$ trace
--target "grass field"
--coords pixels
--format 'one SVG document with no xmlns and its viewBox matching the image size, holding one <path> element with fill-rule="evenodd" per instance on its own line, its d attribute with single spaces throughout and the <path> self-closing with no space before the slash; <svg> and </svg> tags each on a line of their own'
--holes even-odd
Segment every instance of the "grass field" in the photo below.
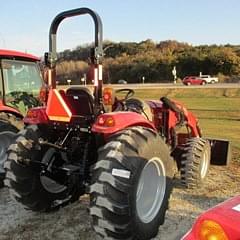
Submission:
<svg viewBox="0 0 240 240">
<path fill-rule="evenodd" d="M 188 110 L 190 110 L 196 115 L 199 120 L 202 131 L 204 136 L 225 139 L 227 139 L 231 141 L 233 147 L 238 151 L 240 157 L 240 89 L 135 89 L 136 96 L 143 99 L 158 99 L 163 96 L 166 96 L 172 99 L 178 100 L 186 106 Z"/>
</svg>

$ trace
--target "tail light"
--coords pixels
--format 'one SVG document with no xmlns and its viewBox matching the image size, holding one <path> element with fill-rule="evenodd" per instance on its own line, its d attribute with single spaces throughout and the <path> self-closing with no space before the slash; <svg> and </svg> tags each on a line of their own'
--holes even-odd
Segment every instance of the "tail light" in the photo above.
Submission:
<svg viewBox="0 0 240 240">
<path fill-rule="evenodd" d="M 104 88 L 103 93 L 103 104 L 106 105 L 113 105 L 114 101 L 113 90 L 113 88 Z"/>
<path fill-rule="evenodd" d="M 221 225 L 216 222 L 212 220 L 204 220 L 201 224 L 199 228 L 198 234 L 198 238 L 196 239 L 203 240 L 229 240 L 229 239 Z"/>
<path fill-rule="evenodd" d="M 115 126 L 115 121 L 113 117 L 112 116 L 108 116 L 102 115 L 103 116 L 99 116 L 97 122 L 99 126 L 107 127 L 111 127 Z"/>
<path fill-rule="evenodd" d="M 49 89 L 48 88 L 46 85 L 43 85 L 40 90 L 39 97 L 40 101 L 45 104 L 47 103 Z"/>
</svg>

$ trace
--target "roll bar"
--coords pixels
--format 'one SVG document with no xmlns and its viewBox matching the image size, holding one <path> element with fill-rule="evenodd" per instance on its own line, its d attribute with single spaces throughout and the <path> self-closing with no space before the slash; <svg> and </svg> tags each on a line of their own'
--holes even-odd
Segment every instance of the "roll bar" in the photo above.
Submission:
<svg viewBox="0 0 240 240">
<path fill-rule="evenodd" d="M 52 88 L 56 88 L 56 72 L 57 52 L 56 35 L 59 24 L 66 18 L 87 14 L 91 16 L 94 22 L 95 28 L 95 37 L 94 48 L 92 49 L 90 58 L 91 60 L 91 64 L 95 66 L 95 67 L 100 64 L 101 64 L 103 55 L 102 38 L 102 23 L 101 19 L 97 13 L 92 10 L 88 8 L 78 8 L 59 13 L 53 20 L 50 27 L 49 34 L 49 52 L 45 54 L 45 63 L 49 68 L 50 69 L 49 76 L 49 81 Z M 101 82 L 100 85 L 102 85 Z"/>
<path fill-rule="evenodd" d="M 95 64 L 99 64 L 103 56 L 102 37 L 102 23 L 101 19 L 97 13 L 92 10 L 88 8 L 79 8 L 77 9 L 76 9 L 65 11 L 57 15 L 52 22 L 50 27 L 49 34 L 49 53 L 47 53 L 47 64 L 50 68 L 54 68 L 56 64 L 57 59 L 56 40 L 56 35 L 58 27 L 62 21 L 66 18 L 82 15 L 89 14 L 92 18 L 94 22 L 95 26 L 95 37 L 94 56 L 91 56 L 94 61 Z"/>
</svg>

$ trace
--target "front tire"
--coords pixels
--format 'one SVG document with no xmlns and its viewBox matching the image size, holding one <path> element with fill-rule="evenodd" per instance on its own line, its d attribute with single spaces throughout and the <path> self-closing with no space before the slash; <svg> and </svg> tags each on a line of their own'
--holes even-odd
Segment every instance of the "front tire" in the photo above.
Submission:
<svg viewBox="0 0 240 240">
<path fill-rule="evenodd" d="M 61 163 L 60 155 L 55 149 L 40 145 L 38 140 L 42 136 L 41 132 L 37 126 L 33 125 L 27 127 L 21 131 L 20 131 L 16 140 L 9 148 L 8 152 L 9 152 L 8 158 L 4 165 L 6 172 L 6 178 L 4 182 L 5 184 L 10 190 L 11 195 L 19 202 L 23 204 L 28 209 L 35 211 L 49 211 L 56 208 L 59 205 L 68 201 L 76 200 L 78 197 L 78 193 L 74 179 L 68 179 L 65 184 L 61 184 L 52 179 L 47 175 L 45 175 L 45 170 L 40 171 L 40 167 L 34 168 L 34 165 L 28 165 L 27 162 L 31 163 L 31 161 L 40 162 L 44 164 L 48 164 L 49 168 L 53 168 L 58 166 L 59 162 Z"/>
<path fill-rule="evenodd" d="M 92 172 L 92 184 L 90 188 L 90 213 L 92 217 L 93 228 L 99 236 L 114 239 L 138 239 L 140 240 L 149 239 L 157 235 L 158 231 L 159 225 L 163 224 L 170 194 L 172 189 L 173 167 L 173 160 L 170 156 L 168 148 L 162 139 L 153 131 L 149 129 L 141 127 L 133 127 L 122 131 L 112 136 L 109 142 L 99 150 L 99 154 L 98 161 L 95 165 Z"/>
<path fill-rule="evenodd" d="M 210 164 L 211 150 L 211 149 L 209 141 L 201 138 L 190 138 L 183 147 L 180 161 L 181 167 L 181 180 L 183 185 L 188 188 L 195 188 L 203 183 L 207 176 Z"/>
</svg>

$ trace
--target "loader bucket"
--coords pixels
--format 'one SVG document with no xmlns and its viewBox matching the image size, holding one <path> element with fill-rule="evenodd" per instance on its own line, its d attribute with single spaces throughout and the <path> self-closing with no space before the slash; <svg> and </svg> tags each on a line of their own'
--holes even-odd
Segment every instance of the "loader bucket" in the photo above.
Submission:
<svg viewBox="0 0 240 240">
<path fill-rule="evenodd" d="M 231 159 L 231 151 L 230 142 L 226 140 L 218 139 L 207 139 L 210 141 L 211 149 L 211 162 L 209 162 L 213 165 L 228 165 Z"/>
</svg>

